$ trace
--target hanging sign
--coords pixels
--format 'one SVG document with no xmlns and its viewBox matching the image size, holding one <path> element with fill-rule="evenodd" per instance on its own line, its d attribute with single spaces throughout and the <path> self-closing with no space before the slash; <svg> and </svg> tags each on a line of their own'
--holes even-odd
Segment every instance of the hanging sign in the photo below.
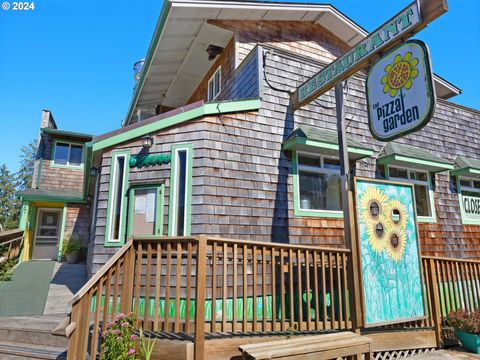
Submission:
<svg viewBox="0 0 480 360">
<path fill-rule="evenodd" d="M 447 12 L 448 9 L 447 0 L 423 0 L 414 2 L 407 7 L 355 45 L 348 51 L 298 87 L 292 95 L 292 106 L 295 111 L 302 106 L 307 104 L 327 91 L 340 81 L 345 80 L 352 75 L 365 67 L 382 53 L 387 51 L 421 30 L 438 17 Z"/>
<path fill-rule="evenodd" d="M 381 141 L 389 141 L 420 129 L 426 125 L 433 116 L 435 105 L 435 93 L 428 49 L 422 41 L 416 40 L 410 40 L 398 46 L 378 60 L 371 68 L 366 81 L 368 115 L 370 131 L 373 137 Z"/>
</svg>

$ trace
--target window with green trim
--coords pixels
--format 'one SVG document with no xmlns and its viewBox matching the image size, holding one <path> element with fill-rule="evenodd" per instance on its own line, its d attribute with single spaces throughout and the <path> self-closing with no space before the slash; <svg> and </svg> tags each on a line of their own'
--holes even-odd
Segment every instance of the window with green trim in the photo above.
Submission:
<svg viewBox="0 0 480 360">
<path fill-rule="evenodd" d="M 462 218 L 463 223 L 468 224 L 480 224 L 480 179 L 471 178 L 463 177 L 458 177 L 458 183 L 460 194 L 459 198 L 460 202 Z"/>
<path fill-rule="evenodd" d="M 169 236 L 186 236 L 190 235 L 190 213 L 192 165 L 192 149 L 191 145 L 176 145 L 172 147 L 172 166 L 170 182 L 170 195 L 169 218 Z"/>
<path fill-rule="evenodd" d="M 128 186 L 128 153 L 114 153 L 112 156 L 112 162 L 110 176 L 109 198 L 108 202 L 107 219 L 106 243 L 117 244 L 121 245 L 124 241 L 126 222 L 126 190 Z"/>
<path fill-rule="evenodd" d="M 336 214 L 342 215 L 341 181 L 340 170 L 340 160 L 336 158 L 301 152 L 296 152 L 296 179 L 297 183 L 295 187 L 296 193 L 293 195 L 297 198 L 298 209 L 301 215 L 311 215 L 315 216 L 315 212 L 318 212 L 316 216 L 320 216 L 327 211 Z"/>
<path fill-rule="evenodd" d="M 84 146 L 81 144 L 72 143 L 60 141 L 56 141 L 54 145 L 53 160 L 53 164 L 63 166 L 80 167 L 83 162 L 83 158 Z"/>
<path fill-rule="evenodd" d="M 433 193 L 431 185 L 431 175 L 429 172 L 421 170 L 409 168 L 393 166 L 388 166 L 388 178 L 391 180 L 412 183 L 414 187 L 417 215 L 420 220 L 435 219 L 435 214 Z"/>
<path fill-rule="evenodd" d="M 128 235 L 137 237 L 146 236 L 150 237 L 161 236 L 163 232 L 163 184 L 159 184 L 157 185 L 138 185 L 131 188 L 129 198 L 130 203 L 129 207 L 128 228 Z"/>
</svg>

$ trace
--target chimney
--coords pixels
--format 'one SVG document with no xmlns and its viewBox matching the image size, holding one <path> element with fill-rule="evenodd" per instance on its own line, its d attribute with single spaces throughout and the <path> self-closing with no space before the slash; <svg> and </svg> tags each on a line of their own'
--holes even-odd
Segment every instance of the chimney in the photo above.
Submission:
<svg viewBox="0 0 480 360">
<path fill-rule="evenodd" d="M 40 128 L 48 128 L 57 129 L 57 126 L 54 120 L 52 113 L 48 110 L 44 109 L 42 112 L 41 124 Z"/>
</svg>

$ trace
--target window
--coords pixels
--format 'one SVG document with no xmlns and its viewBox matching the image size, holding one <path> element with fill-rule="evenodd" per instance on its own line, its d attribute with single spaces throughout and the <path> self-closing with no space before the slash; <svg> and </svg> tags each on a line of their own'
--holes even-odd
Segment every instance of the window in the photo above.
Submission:
<svg viewBox="0 0 480 360">
<path fill-rule="evenodd" d="M 174 236 L 185 236 L 190 235 L 190 210 L 192 159 L 192 149 L 190 145 L 180 145 L 172 147 L 172 172 L 170 182 L 170 198 L 169 221 L 169 235 Z"/>
<path fill-rule="evenodd" d="M 83 157 L 83 145 L 81 144 L 62 142 L 56 141 L 54 147 L 53 164 L 55 165 L 66 166 L 79 167 L 82 165 Z"/>
<path fill-rule="evenodd" d="M 458 177 L 458 183 L 460 191 L 460 195 L 459 197 L 461 210 L 462 220 L 463 224 L 480 224 L 480 179 Z"/>
<path fill-rule="evenodd" d="M 433 193 L 431 190 L 431 181 L 429 172 L 420 170 L 389 166 L 388 169 L 388 179 L 412 183 L 414 187 L 417 216 L 419 217 L 419 221 L 426 221 L 430 220 L 434 221 L 435 217 L 435 212 L 433 200 Z"/>
<path fill-rule="evenodd" d="M 106 238 L 106 246 L 109 243 L 122 244 L 125 231 L 125 214 L 126 208 L 125 195 L 128 183 L 128 172 L 127 168 L 128 164 L 128 154 L 124 153 L 114 153 L 112 157 L 112 162 L 110 176 L 110 187 L 108 205 L 108 224 Z"/>
<path fill-rule="evenodd" d="M 129 208 L 129 215 L 128 232 L 129 236 L 138 236 L 136 237 L 146 236 L 150 237 L 155 236 L 161 236 L 163 229 L 163 191 L 164 187 L 162 183 L 158 185 L 138 185 L 131 188 L 129 198 L 130 203 Z"/>
<path fill-rule="evenodd" d="M 296 153 L 296 162 L 294 165 L 294 191 L 296 215 L 305 216 L 334 216 L 339 217 L 343 216 L 342 209 L 341 187 L 340 164 L 339 160 L 334 158 L 303 153 Z"/>
<path fill-rule="evenodd" d="M 208 92 L 207 101 L 209 102 L 215 100 L 221 91 L 221 67 L 219 67 L 215 72 L 208 82 Z"/>
</svg>

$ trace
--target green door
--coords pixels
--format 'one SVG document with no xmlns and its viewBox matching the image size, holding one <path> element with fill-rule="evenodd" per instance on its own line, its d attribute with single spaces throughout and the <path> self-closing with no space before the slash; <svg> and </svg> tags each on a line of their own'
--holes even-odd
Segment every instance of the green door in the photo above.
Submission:
<svg viewBox="0 0 480 360">
<path fill-rule="evenodd" d="M 130 189 L 129 198 L 128 229 L 128 237 L 158 237 L 163 235 L 163 208 L 164 184 L 158 185 L 142 185 L 134 186 Z"/>
</svg>

